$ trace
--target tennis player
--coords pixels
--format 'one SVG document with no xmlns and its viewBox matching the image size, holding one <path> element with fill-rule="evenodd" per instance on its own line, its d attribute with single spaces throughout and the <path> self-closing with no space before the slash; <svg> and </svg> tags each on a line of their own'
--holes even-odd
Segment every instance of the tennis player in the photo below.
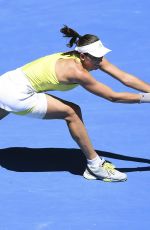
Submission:
<svg viewBox="0 0 150 230">
<path fill-rule="evenodd" d="M 62 119 L 66 121 L 71 135 L 86 156 L 87 162 L 87 167 L 84 173 L 84 177 L 88 179 L 99 179 L 105 181 L 123 181 L 127 180 L 127 174 L 118 171 L 112 164 L 108 162 L 102 157 L 98 156 L 92 145 L 83 122 L 81 110 L 78 105 L 61 99 L 45 93 L 45 91 L 51 91 L 55 90 L 62 91 L 70 90 L 80 85 L 89 92 L 112 102 L 127 103 L 139 103 L 150 102 L 150 85 L 142 81 L 136 77 L 121 70 L 109 62 L 104 56 L 112 50 L 105 47 L 97 36 L 88 34 L 82 36 L 74 30 L 65 26 L 60 30 L 64 37 L 70 38 L 69 42 L 67 46 L 71 47 L 75 44 L 75 49 L 69 52 L 52 54 L 38 59 L 21 67 L 3 74 L 0 78 L 0 117 L 1 119 L 10 113 L 14 113 L 20 115 L 25 115 L 37 118 L 46 119 Z M 138 94 L 126 92 L 115 92 L 109 87 L 96 80 L 89 72 L 93 70 L 100 70 L 105 72 L 120 81 L 127 86 L 143 92 Z"/>
</svg>

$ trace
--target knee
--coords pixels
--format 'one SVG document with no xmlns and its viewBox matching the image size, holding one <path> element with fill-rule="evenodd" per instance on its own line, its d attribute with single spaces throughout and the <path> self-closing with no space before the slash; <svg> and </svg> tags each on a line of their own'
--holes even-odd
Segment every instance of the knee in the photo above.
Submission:
<svg viewBox="0 0 150 230">
<path fill-rule="evenodd" d="M 79 118 L 82 119 L 82 114 L 80 106 L 76 104 L 71 103 L 68 107 L 67 110 L 67 114 L 66 118 L 67 122 L 68 120 L 77 119 Z"/>
<path fill-rule="evenodd" d="M 73 111 L 73 113 L 77 114 L 79 116 L 82 114 L 80 106 L 76 104 L 71 104 L 71 107 Z"/>
</svg>

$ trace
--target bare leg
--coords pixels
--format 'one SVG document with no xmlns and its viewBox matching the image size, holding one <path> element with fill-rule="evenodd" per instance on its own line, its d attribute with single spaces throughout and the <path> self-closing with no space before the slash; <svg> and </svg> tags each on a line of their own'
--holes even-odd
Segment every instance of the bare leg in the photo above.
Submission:
<svg viewBox="0 0 150 230">
<path fill-rule="evenodd" d="M 7 116 L 7 115 L 10 113 L 0 108 L 0 120 Z"/>
<path fill-rule="evenodd" d="M 47 113 L 45 117 L 45 119 L 64 119 L 67 123 L 69 130 L 73 138 L 79 146 L 83 152 L 85 154 L 86 158 L 91 159 L 95 158 L 97 155 L 97 154 L 93 148 L 82 120 L 81 110 L 80 109 L 77 105 L 60 99 L 52 96 L 47 95 L 47 100 L 48 106 Z"/>
<path fill-rule="evenodd" d="M 111 166 L 113 165 L 103 162 L 103 164 L 102 165 L 96 162 L 96 165 L 93 161 L 97 160 L 97 154 L 94 149 L 91 143 L 84 125 L 82 119 L 80 107 L 75 104 L 61 100 L 61 99 L 47 95 L 47 100 L 48 106 L 47 113 L 45 117 L 45 119 L 63 119 L 66 121 L 69 128 L 71 134 L 73 138 L 77 143 L 78 144 L 88 160 L 87 163 L 87 168 L 84 173 L 83 176 L 88 179 L 96 179 L 96 178 L 107 181 L 123 181 L 127 180 L 127 175 L 116 170 Z M 92 160 L 92 164 L 89 164 L 89 160 Z"/>
</svg>

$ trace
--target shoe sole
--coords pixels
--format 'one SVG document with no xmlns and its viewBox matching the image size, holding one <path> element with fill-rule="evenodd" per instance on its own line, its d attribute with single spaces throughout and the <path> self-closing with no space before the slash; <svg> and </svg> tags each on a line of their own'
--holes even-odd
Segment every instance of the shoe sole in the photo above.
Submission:
<svg viewBox="0 0 150 230">
<path fill-rule="evenodd" d="M 123 182 L 127 181 L 127 178 L 120 180 L 118 180 L 106 178 L 102 179 L 104 178 L 101 179 L 95 176 L 90 174 L 88 170 L 86 169 L 83 175 L 84 178 L 90 180 L 101 180 L 105 182 Z"/>
</svg>

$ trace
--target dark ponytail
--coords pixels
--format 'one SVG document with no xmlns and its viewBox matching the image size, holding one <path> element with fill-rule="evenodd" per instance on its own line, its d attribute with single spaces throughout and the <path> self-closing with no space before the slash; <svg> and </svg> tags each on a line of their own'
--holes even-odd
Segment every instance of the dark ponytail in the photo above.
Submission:
<svg viewBox="0 0 150 230">
<path fill-rule="evenodd" d="M 83 46 L 91 44 L 99 40 L 99 38 L 97 36 L 89 34 L 86 34 L 82 36 L 74 30 L 65 25 L 64 26 L 64 27 L 60 29 L 60 31 L 63 35 L 63 37 L 71 38 L 68 44 L 67 45 L 70 49 L 74 44 L 80 47 L 81 46 Z M 63 53 L 65 55 L 72 55 L 79 56 L 79 55 L 78 51 L 72 50 L 74 51 L 71 51 Z"/>
<path fill-rule="evenodd" d="M 63 33 L 63 37 L 71 38 L 68 44 L 66 45 L 70 48 L 75 44 L 77 44 L 77 42 L 81 37 L 81 35 L 80 35 L 74 30 L 65 25 L 64 26 L 64 27 L 60 29 L 60 32 Z"/>
</svg>

